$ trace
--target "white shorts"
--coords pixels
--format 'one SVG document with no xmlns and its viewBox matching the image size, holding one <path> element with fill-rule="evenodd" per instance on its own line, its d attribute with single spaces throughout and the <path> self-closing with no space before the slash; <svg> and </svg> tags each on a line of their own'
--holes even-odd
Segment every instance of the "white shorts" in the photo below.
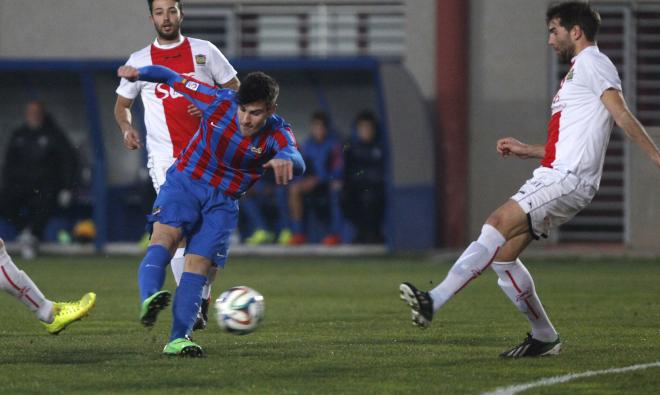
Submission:
<svg viewBox="0 0 660 395">
<path fill-rule="evenodd" d="M 167 171 L 171 165 L 175 162 L 176 158 L 165 156 L 159 156 L 149 155 L 147 165 L 152 182 L 155 190 L 158 195 L 160 188 L 165 181 Z"/>
<path fill-rule="evenodd" d="M 542 237 L 547 238 L 551 229 L 557 227 L 571 219 L 591 202 L 597 190 L 594 186 L 583 183 L 575 174 L 565 173 L 547 167 L 539 167 L 533 173 L 533 177 L 525 182 L 518 192 L 510 198 L 516 201 L 527 215 L 531 234 L 536 239 Z"/>
</svg>

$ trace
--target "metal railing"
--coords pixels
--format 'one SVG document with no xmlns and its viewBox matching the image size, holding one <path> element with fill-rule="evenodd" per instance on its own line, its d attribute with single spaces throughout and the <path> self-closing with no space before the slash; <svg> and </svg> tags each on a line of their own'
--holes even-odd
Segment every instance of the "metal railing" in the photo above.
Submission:
<svg viewBox="0 0 660 395">
<path fill-rule="evenodd" d="M 370 3 L 328 2 L 267 3 L 207 4 L 186 3 L 184 33 L 208 40 L 215 44 L 229 57 L 324 57 L 353 56 L 402 57 L 405 47 L 405 4 L 401 1 L 368 2 Z"/>
</svg>

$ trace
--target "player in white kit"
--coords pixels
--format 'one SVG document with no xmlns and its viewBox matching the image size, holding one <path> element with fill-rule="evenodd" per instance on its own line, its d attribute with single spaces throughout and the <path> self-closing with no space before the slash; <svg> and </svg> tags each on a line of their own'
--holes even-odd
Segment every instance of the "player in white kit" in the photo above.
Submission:
<svg viewBox="0 0 660 395">
<path fill-rule="evenodd" d="M 115 118 L 123 136 L 125 147 L 133 151 L 141 147 L 140 135 L 132 125 L 131 107 L 136 97 L 140 95 L 144 109 L 144 120 L 146 128 L 146 143 L 149 173 L 157 193 L 164 182 L 166 172 L 186 145 L 199 126 L 201 113 L 182 96 L 166 85 L 140 81 L 132 82 L 122 79 L 116 91 Z M 162 65 L 182 74 L 189 75 L 211 85 L 220 85 L 224 88 L 238 89 L 239 83 L 235 70 L 220 51 L 210 42 L 183 36 L 180 30 L 183 17 L 182 0 L 147 0 L 150 12 L 150 18 L 158 35 L 153 43 L 131 55 L 126 64 L 137 68 L 149 65 Z M 175 280 L 178 284 L 183 271 L 185 246 L 180 246 L 173 254 L 171 265 Z M 205 326 L 206 316 L 210 295 L 210 284 L 216 275 L 213 271 L 203 292 L 203 303 L 200 317 L 195 327 L 200 330 Z"/>
<path fill-rule="evenodd" d="M 15 265 L 5 248 L 4 241 L 0 238 L 0 288 L 20 301 L 41 321 L 48 332 L 56 335 L 72 323 L 86 316 L 95 305 L 96 295 L 92 292 L 85 294 L 80 300 L 72 302 L 54 302 L 46 298 L 29 276 Z"/>
<path fill-rule="evenodd" d="M 570 60 L 572 64 L 552 102 L 552 116 L 548 126 L 548 136 L 546 145 L 528 145 L 510 137 L 497 141 L 497 150 L 502 156 L 514 155 L 521 158 L 541 158 L 541 165 L 519 191 L 489 216 L 478 239 L 469 245 L 440 284 L 428 292 L 421 291 L 409 283 L 401 283 L 400 296 L 412 309 L 413 324 L 423 327 L 430 325 L 433 316 L 446 302 L 491 265 L 499 277 L 498 283 L 508 297 L 527 318 L 533 329 L 523 342 L 499 355 L 506 358 L 527 357 L 559 354 L 561 342 L 539 299 L 531 276 L 518 257 L 532 240 L 547 236 L 550 229 L 568 221 L 591 202 L 599 186 L 606 149 L 614 122 L 625 132 L 627 136 L 647 153 L 656 166 L 660 167 L 660 151 L 628 108 L 621 92 L 621 84 L 615 67 L 609 59 L 598 50 L 595 39 L 600 23 L 600 16 L 585 2 L 567 2 L 551 6 L 546 14 L 549 31 L 549 44 L 563 60 Z"/>
</svg>

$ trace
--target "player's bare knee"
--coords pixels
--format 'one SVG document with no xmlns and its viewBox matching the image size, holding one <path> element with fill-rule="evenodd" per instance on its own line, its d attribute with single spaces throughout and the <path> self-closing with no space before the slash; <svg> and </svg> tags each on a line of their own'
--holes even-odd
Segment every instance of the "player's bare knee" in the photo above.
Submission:
<svg viewBox="0 0 660 395">
<path fill-rule="evenodd" d="M 485 223 L 486 224 L 490 225 L 499 230 L 500 226 L 501 228 L 502 221 L 501 214 L 500 216 L 497 212 L 493 212 L 487 219 Z"/>
<path fill-rule="evenodd" d="M 179 242 L 175 235 L 170 234 L 166 232 L 154 232 L 151 237 L 150 245 L 159 245 L 165 248 L 173 254 L 177 247 Z"/>
<path fill-rule="evenodd" d="M 490 215 L 484 224 L 490 225 L 498 231 L 504 236 L 506 240 L 509 240 L 511 236 L 509 234 L 508 224 L 508 220 L 499 209 Z"/>
<path fill-rule="evenodd" d="M 153 224 L 153 232 L 152 232 L 150 245 L 159 245 L 164 247 L 173 255 L 180 243 L 182 238 L 182 234 L 180 229 L 167 225 L 157 222 Z"/>
<path fill-rule="evenodd" d="M 488 218 L 485 223 L 492 226 L 496 229 L 508 240 L 518 236 L 528 231 L 527 219 L 526 215 L 517 203 L 509 201 L 493 212 Z"/>
<path fill-rule="evenodd" d="M 207 258 L 198 255 L 192 254 L 188 254 L 186 257 L 184 269 L 186 272 L 190 272 L 207 276 L 212 265 L 211 261 Z"/>
</svg>

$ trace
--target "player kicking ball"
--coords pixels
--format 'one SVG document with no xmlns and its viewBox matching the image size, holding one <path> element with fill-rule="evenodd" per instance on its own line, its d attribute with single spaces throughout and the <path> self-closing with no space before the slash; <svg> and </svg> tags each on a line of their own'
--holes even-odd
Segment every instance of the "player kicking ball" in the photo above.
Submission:
<svg viewBox="0 0 660 395">
<path fill-rule="evenodd" d="M 202 298 L 202 289 L 212 266 L 224 267 L 228 252 L 230 235 L 237 225 L 238 213 L 238 200 L 261 177 L 265 170 L 272 168 L 276 184 L 285 185 L 295 176 L 304 173 L 304 164 L 289 124 L 275 114 L 279 86 L 275 80 L 261 72 L 248 74 L 237 91 L 215 88 L 161 66 L 148 66 L 137 69 L 129 65 L 118 68 L 118 76 L 131 81 L 139 80 L 167 84 L 185 97 L 204 113 L 199 128 L 175 162 L 168 170 L 166 178 L 155 201 L 152 213 L 147 220 L 153 227 L 150 245 L 137 273 L 141 300 L 141 322 L 146 326 L 154 325 L 159 312 L 169 304 L 170 292 L 162 289 L 167 266 L 179 242 L 185 237 L 186 245 L 184 270 L 173 303 L 173 322 L 170 338 L 163 351 L 165 355 L 198 357 L 203 355 L 203 349 L 189 338 Z"/>
<path fill-rule="evenodd" d="M 427 293 L 408 283 L 400 284 L 400 296 L 412 309 L 413 324 L 422 327 L 429 326 L 435 314 L 456 294 L 491 265 L 499 277 L 498 284 L 531 325 L 531 332 L 523 342 L 499 355 L 506 358 L 531 357 L 559 354 L 562 345 L 559 336 L 542 305 L 530 274 L 518 257 L 532 240 L 547 236 L 550 230 L 568 221 L 589 204 L 599 188 L 606 147 L 615 121 L 628 137 L 647 153 L 656 166 L 660 166 L 660 151 L 628 108 L 621 92 L 621 83 L 614 64 L 596 47 L 596 36 L 600 23 L 600 15 L 584 2 L 566 2 L 549 7 L 546 15 L 549 32 L 549 44 L 562 59 L 573 63 L 552 102 L 552 115 L 548 127 L 548 137 L 546 145 L 528 145 L 510 137 L 497 141 L 497 151 L 504 156 L 514 155 L 520 158 L 541 158 L 541 165 L 519 191 L 489 216 L 477 240 L 471 243 L 452 267 L 443 281 Z"/>
<path fill-rule="evenodd" d="M 56 335 L 72 323 L 88 315 L 90 310 L 94 307 L 96 296 L 93 292 L 85 294 L 80 300 L 73 302 L 54 302 L 47 299 L 26 273 L 18 269 L 5 249 L 4 241 L 0 238 L 0 288 L 22 302 L 43 324 L 49 333 Z"/>
<path fill-rule="evenodd" d="M 131 82 L 122 79 L 116 91 L 115 118 L 123 137 L 124 146 L 130 150 L 139 149 L 142 145 L 140 134 L 133 125 L 131 108 L 136 98 L 140 95 L 144 110 L 144 122 L 146 134 L 147 166 L 156 194 L 164 182 L 167 169 L 172 165 L 200 124 L 200 111 L 170 88 L 159 84 L 141 81 Z M 205 83 L 231 89 L 237 89 L 239 85 L 235 70 L 218 48 L 209 41 L 183 36 L 181 31 L 184 18 L 183 0 L 147 0 L 149 19 L 153 24 L 156 34 L 155 40 L 147 46 L 132 54 L 127 61 L 127 66 L 140 67 L 155 64 L 166 66 L 186 75 L 190 75 Z M 203 292 L 204 297 L 195 326 L 196 330 L 205 328 L 208 320 L 207 314 L 211 296 L 211 285 L 216 275 L 212 269 Z M 175 282 L 178 284 L 183 271 L 185 246 L 179 246 L 170 263 Z"/>
</svg>

